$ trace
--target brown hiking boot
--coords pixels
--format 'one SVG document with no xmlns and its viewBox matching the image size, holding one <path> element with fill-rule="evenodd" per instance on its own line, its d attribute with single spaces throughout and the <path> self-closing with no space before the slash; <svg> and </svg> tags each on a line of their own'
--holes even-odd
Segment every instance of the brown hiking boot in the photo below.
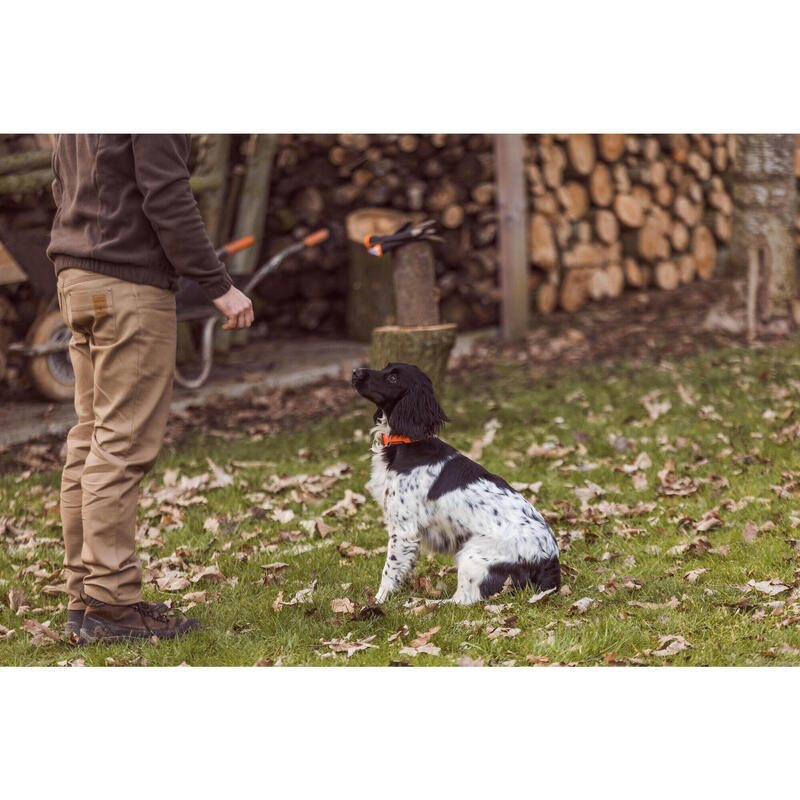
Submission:
<svg viewBox="0 0 800 800">
<path fill-rule="evenodd" d="M 85 613 L 84 609 L 69 609 L 67 616 L 67 621 L 65 626 L 65 630 L 67 641 L 72 642 L 77 642 L 83 623 Z M 148 606 L 154 611 L 161 614 L 166 614 L 171 610 L 166 604 L 162 603 L 143 602 L 142 605 Z"/>
<path fill-rule="evenodd" d="M 82 626 L 84 615 L 84 609 L 73 609 L 67 611 L 67 622 L 65 627 L 65 631 L 68 641 L 72 639 L 73 634 L 77 637 L 79 634 Z"/>
<path fill-rule="evenodd" d="M 85 644 L 123 640 L 133 638 L 148 639 L 153 636 L 160 638 L 174 638 L 176 635 L 203 628 L 199 619 L 178 617 L 165 614 L 163 604 L 141 602 L 127 606 L 116 606 L 100 602 L 88 596 L 83 596 L 87 605 L 80 634 L 80 643 Z"/>
</svg>

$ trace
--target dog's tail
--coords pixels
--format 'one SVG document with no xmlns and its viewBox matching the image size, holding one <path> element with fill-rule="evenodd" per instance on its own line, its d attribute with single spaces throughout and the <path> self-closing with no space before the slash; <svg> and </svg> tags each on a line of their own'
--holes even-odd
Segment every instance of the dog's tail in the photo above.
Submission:
<svg viewBox="0 0 800 800">
<path fill-rule="evenodd" d="M 560 564 L 558 556 L 554 555 L 547 559 L 534 562 L 527 562 L 513 563 L 504 562 L 492 564 L 480 586 L 481 597 L 485 599 L 499 592 L 510 578 L 513 589 L 522 589 L 532 585 L 538 592 L 560 588 L 561 582 Z"/>
<path fill-rule="evenodd" d="M 536 564 L 532 582 L 540 591 L 545 591 L 553 589 L 559 589 L 561 585 L 561 575 L 560 564 L 558 556 L 553 556 L 548 559 L 541 561 Z"/>
</svg>

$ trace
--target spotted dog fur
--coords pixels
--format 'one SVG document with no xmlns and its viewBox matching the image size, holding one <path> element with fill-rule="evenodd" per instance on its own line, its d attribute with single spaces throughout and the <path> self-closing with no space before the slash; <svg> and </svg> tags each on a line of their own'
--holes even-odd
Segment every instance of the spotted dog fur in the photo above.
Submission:
<svg viewBox="0 0 800 800">
<path fill-rule="evenodd" d="M 382 370 L 356 369 L 351 380 L 357 392 L 376 404 L 371 478 L 367 488 L 383 510 L 389 538 L 387 555 L 376 599 L 381 603 L 414 573 L 421 547 L 434 552 L 455 554 L 458 568 L 457 590 L 449 602 L 469 604 L 497 593 L 509 578 L 514 589 L 532 585 L 541 591 L 560 587 L 558 548 L 554 534 L 542 515 L 504 480 L 492 474 L 436 436 L 447 417 L 437 401 L 429 378 L 415 366 L 392 362 Z M 413 442 L 383 444 L 383 435 L 409 437 Z"/>
</svg>

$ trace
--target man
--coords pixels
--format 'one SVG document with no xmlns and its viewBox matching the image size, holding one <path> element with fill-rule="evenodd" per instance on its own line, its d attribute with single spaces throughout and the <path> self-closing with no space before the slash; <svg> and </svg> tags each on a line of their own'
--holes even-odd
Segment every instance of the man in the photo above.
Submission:
<svg viewBox="0 0 800 800">
<path fill-rule="evenodd" d="M 70 353 L 75 375 L 75 405 L 79 423 L 68 433 L 66 462 L 62 473 L 61 510 L 69 600 L 67 630 L 85 643 L 129 638 L 170 637 L 201 627 L 199 621 L 169 615 L 164 604 L 142 603 L 142 568 L 134 549 L 139 482 L 155 461 L 163 441 L 170 404 L 176 344 L 175 290 L 179 274 L 195 280 L 227 319 L 222 329 L 246 328 L 253 323 L 252 302 L 235 287 L 208 238 L 189 183 L 189 135 L 58 135 L 53 154 L 55 213 L 48 253 L 57 273 L 59 306 L 72 333 Z"/>
</svg>

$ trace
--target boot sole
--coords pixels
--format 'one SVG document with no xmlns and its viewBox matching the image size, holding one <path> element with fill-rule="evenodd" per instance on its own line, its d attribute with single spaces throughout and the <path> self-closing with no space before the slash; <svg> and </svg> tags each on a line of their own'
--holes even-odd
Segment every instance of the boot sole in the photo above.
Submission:
<svg viewBox="0 0 800 800">
<path fill-rule="evenodd" d="M 106 624 L 96 624 L 89 630 L 84 626 L 81 630 L 79 636 L 80 643 L 85 645 L 103 642 L 125 641 L 134 639 L 147 640 L 154 636 L 159 639 L 171 639 L 186 633 L 202 630 L 201 625 L 187 627 L 182 630 L 162 631 L 142 631 L 125 627 Z"/>
</svg>

